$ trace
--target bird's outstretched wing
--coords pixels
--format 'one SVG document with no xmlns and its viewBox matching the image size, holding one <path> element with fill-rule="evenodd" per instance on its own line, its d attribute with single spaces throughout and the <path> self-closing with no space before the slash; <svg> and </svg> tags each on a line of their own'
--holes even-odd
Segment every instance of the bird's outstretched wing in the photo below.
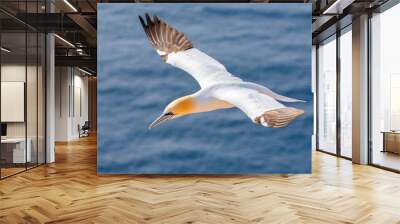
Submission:
<svg viewBox="0 0 400 224">
<path fill-rule="evenodd" d="M 189 40 L 182 32 L 178 32 L 177 30 L 170 26 L 165 22 L 160 19 L 155 15 L 152 19 L 146 12 L 144 20 L 140 15 L 139 19 L 148 38 L 151 44 L 157 51 L 161 56 L 165 56 L 173 52 L 185 51 L 185 50 L 193 48 L 192 44 Z M 166 57 L 162 57 L 162 59 L 166 59 Z"/>
<path fill-rule="evenodd" d="M 178 31 L 156 16 L 150 17 L 146 12 L 144 20 L 140 15 L 139 19 L 148 38 L 151 44 L 164 61 L 189 73 L 199 84 L 203 88 L 221 82 L 226 82 L 243 81 L 239 78 L 234 76 L 226 70 L 226 68 L 218 61 L 199 50 L 194 48 L 192 44 L 184 34 Z"/>
<path fill-rule="evenodd" d="M 280 128 L 286 126 L 297 117 L 304 113 L 303 110 L 285 106 L 277 101 L 273 98 L 254 89 L 244 87 L 239 84 L 229 84 L 217 86 L 211 90 L 213 96 L 218 99 L 225 101 L 235 106 L 245 113 L 252 121 L 267 127 L 276 128 Z"/>
</svg>

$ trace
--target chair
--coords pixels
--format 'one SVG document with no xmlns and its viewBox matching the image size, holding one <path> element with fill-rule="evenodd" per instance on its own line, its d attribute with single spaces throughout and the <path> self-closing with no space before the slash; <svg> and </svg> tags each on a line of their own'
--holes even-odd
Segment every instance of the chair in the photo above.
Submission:
<svg viewBox="0 0 400 224">
<path fill-rule="evenodd" d="M 89 135 L 89 131 L 90 127 L 89 121 L 85 121 L 85 122 L 81 127 L 78 123 L 78 126 L 79 138 L 83 137 L 87 137 Z"/>
</svg>

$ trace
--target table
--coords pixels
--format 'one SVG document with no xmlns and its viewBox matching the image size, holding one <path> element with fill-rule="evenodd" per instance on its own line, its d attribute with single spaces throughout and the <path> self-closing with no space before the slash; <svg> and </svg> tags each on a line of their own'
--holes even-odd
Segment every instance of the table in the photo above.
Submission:
<svg viewBox="0 0 400 224">
<path fill-rule="evenodd" d="M 4 158 L 4 156 L 8 157 L 10 158 L 6 158 L 7 162 L 14 163 L 22 163 L 31 162 L 31 146 L 32 142 L 30 138 L 27 138 L 27 150 L 25 150 L 25 138 L 4 138 L 6 139 L 1 139 L 2 149 L 2 157 Z M 13 155 L 7 155 L 8 153 L 6 152 L 9 152 Z M 12 146 L 12 148 L 11 149 L 8 147 Z M 6 155 L 3 156 L 3 154 L 7 154 Z"/>
<path fill-rule="evenodd" d="M 400 131 L 383 131 L 383 151 L 381 152 L 390 152 L 398 154 L 400 154 Z"/>
</svg>

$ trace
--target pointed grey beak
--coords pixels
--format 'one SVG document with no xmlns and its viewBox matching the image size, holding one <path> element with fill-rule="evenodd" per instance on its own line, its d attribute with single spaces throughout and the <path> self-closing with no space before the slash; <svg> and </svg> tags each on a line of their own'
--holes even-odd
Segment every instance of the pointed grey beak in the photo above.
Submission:
<svg viewBox="0 0 400 224">
<path fill-rule="evenodd" d="M 154 121 L 150 124 L 148 128 L 151 129 L 161 124 L 162 123 L 171 119 L 174 117 L 174 114 L 170 113 L 165 113 L 160 116 Z"/>
</svg>

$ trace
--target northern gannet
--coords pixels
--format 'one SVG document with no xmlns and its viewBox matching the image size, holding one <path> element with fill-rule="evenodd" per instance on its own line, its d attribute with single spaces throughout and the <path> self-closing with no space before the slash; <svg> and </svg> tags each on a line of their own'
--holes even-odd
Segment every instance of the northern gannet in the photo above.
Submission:
<svg viewBox="0 0 400 224">
<path fill-rule="evenodd" d="M 192 44 L 184 34 L 178 31 L 156 16 L 150 17 L 146 12 L 144 20 L 140 15 L 139 19 L 148 38 L 151 44 L 163 61 L 173 66 L 180 68 L 190 74 L 199 84 L 201 89 L 193 94 L 181 97 L 173 101 L 166 106 L 163 112 L 154 122 L 149 125 L 149 130 L 166 121 L 179 117 L 195 113 L 207 112 L 215 110 L 236 107 L 245 113 L 254 123 L 273 128 L 279 128 L 287 126 L 294 119 L 304 113 L 304 110 L 285 106 L 277 101 L 286 102 L 304 102 L 304 101 L 277 94 L 265 86 L 250 82 L 246 82 L 228 72 L 224 66 L 219 62 L 198 49 L 194 48 Z"/>
</svg>

